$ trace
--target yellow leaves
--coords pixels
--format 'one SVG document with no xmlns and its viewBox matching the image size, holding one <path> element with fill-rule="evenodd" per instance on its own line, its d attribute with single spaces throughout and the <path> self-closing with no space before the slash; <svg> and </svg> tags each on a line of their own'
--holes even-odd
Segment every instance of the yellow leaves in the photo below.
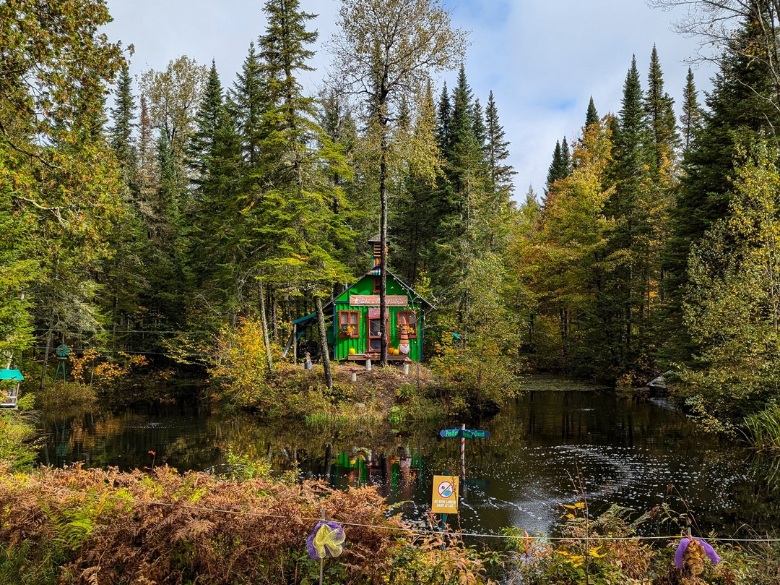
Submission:
<svg viewBox="0 0 780 585">
<path fill-rule="evenodd" d="M 600 554 L 599 553 L 598 551 L 602 549 L 604 545 L 601 545 L 597 547 L 590 550 L 589 549 L 588 555 L 594 558 L 602 558 L 607 555 L 606 551 Z"/>
</svg>

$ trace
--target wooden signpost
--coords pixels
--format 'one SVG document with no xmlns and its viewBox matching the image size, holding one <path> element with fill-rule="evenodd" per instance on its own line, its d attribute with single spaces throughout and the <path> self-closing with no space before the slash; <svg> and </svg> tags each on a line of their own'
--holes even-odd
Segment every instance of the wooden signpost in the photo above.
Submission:
<svg viewBox="0 0 780 585">
<path fill-rule="evenodd" d="M 488 431 L 480 430 L 467 430 L 464 423 L 460 429 L 445 429 L 440 431 L 440 436 L 444 438 L 461 438 L 461 468 L 462 476 L 465 480 L 466 473 L 465 468 L 465 443 L 466 439 L 489 438 L 490 434 Z"/>
</svg>

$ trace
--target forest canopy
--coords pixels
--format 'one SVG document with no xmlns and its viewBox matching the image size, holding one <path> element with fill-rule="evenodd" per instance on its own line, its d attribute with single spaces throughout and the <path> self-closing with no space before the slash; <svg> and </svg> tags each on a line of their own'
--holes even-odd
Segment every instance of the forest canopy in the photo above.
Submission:
<svg viewBox="0 0 780 585">
<path fill-rule="evenodd" d="M 112 355 L 122 351 L 207 369 L 219 361 L 219 339 L 257 321 L 262 367 L 271 375 L 296 318 L 316 311 L 320 318 L 307 339 L 317 347 L 330 377 L 324 304 L 372 267 L 369 238 L 381 234 L 380 294 L 384 308 L 387 269 L 436 305 L 426 325 L 426 353 L 453 372 L 484 372 L 492 382 L 476 390 L 498 398 L 501 372 L 556 372 L 628 387 L 642 386 L 665 371 L 696 414 L 715 422 L 757 412 L 780 398 L 777 383 L 779 290 L 775 241 L 778 225 L 778 11 L 773 2 L 754 2 L 692 3 L 681 30 L 718 44 L 712 91 L 701 96 L 689 69 L 682 104 L 675 104 L 665 83 L 659 48 L 648 47 L 646 71 L 630 54 L 620 104 L 589 104 L 579 133 L 556 143 L 543 193 L 518 196 L 505 133 L 494 94 L 476 96 L 469 83 L 465 58 L 468 34 L 453 27 L 447 8 L 437 0 L 341 1 L 337 34 L 327 41 L 335 72 L 319 93 L 307 92 L 300 78 L 311 69 L 317 33 L 297 0 L 266 0 L 266 26 L 251 40 L 241 69 L 233 80 L 221 76 L 218 63 L 199 63 L 185 55 L 133 79 L 128 65 L 132 52 L 99 31 L 111 18 L 103 0 L 14 0 L 0 4 L 0 328 L 0 349 L 8 365 L 25 363 L 47 381 L 47 360 L 60 339 Z M 458 71 L 453 88 L 436 77 L 448 69 Z M 399 14 L 415 14 L 413 27 L 399 27 Z"/>
</svg>

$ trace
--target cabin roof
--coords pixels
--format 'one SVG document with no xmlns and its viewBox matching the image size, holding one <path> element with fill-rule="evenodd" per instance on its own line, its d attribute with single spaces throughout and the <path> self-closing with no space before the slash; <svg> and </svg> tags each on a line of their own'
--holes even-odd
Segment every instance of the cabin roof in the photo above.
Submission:
<svg viewBox="0 0 780 585">
<path fill-rule="evenodd" d="M 2 369 L 0 372 L 0 380 L 6 380 L 23 381 L 24 378 L 20 371 L 15 369 Z"/>
<path fill-rule="evenodd" d="M 422 304 L 426 306 L 430 309 L 436 309 L 433 305 L 421 296 L 397 276 L 389 270 L 387 270 L 388 277 L 390 276 L 413 297 L 413 302 Z M 346 287 L 334 297 L 336 298 L 340 297 L 364 278 L 371 276 L 380 276 L 380 271 L 377 266 Z M 292 321 L 295 325 L 306 324 L 316 317 L 316 312 Z M 328 313 L 333 307 L 334 301 L 331 301 L 323 306 L 323 313 Z"/>
</svg>

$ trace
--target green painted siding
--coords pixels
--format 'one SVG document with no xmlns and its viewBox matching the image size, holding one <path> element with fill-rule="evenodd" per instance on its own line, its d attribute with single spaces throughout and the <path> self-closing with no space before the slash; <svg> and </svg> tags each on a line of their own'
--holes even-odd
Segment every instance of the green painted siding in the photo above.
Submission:
<svg viewBox="0 0 780 585">
<path fill-rule="evenodd" d="M 367 275 L 339 296 L 334 304 L 334 334 L 336 334 L 335 355 L 335 360 L 344 360 L 348 359 L 350 348 L 354 348 L 356 354 L 365 354 L 368 350 L 368 318 L 369 308 L 377 308 L 361 306 L 357 307 L 349 305 L 350 295 L 373 295 L 373 276 Z M 422 306 L 410 303 L 407 307 L 388 307 L 389 313 L 390 347 L 397 348 L 399 343 L 397 315 L 398 311 L 416 311 L 418 315 L 418 339 L 409 339 L 410 345 L 409 357 L 415 361 L 422 361 L 422 339 L 419 334 L 422 330 L 423 324 Z M 337 334 L 339 321 L 338 312 L 347 310 L 358 311 L 360 315 L 359 338 L 342 338 Z M 409 296 L 408 292 L 396 281 L 388 275 L 387 282 L 387 294 Z"/>
</svg>

